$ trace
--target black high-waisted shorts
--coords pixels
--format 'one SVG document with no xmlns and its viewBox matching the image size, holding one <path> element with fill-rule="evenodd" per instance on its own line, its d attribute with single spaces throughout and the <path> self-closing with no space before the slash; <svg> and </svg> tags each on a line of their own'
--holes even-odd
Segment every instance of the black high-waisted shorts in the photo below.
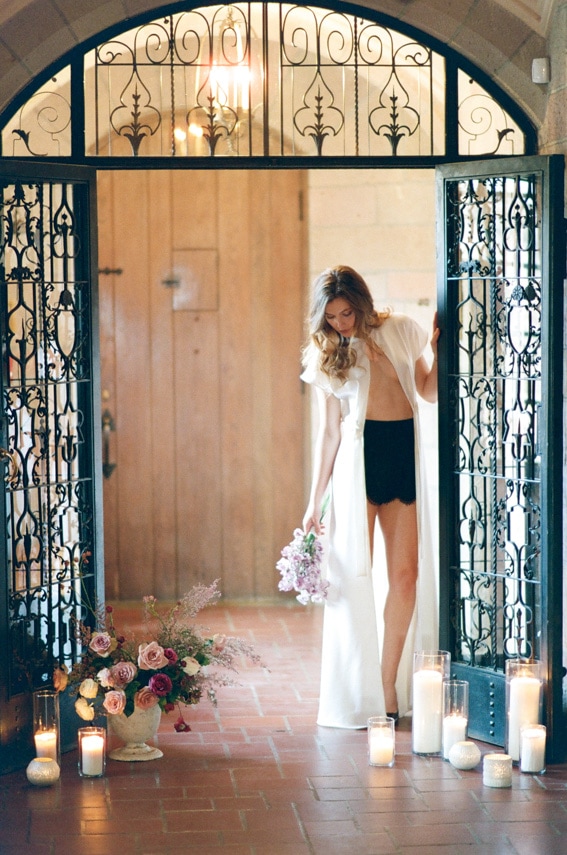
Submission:
<svg viewBox="0 0 567 855">
<path fill-rule="evenodd" d="M 373 504 L 378 505 L 385 504 L 397 499 L 408 505 L 416 501 L 414 426 L 413 418 L 404 420 L 384 421 L 366 420 L 364 431 L 364 455 L 367 499 Z"/>
</svg>

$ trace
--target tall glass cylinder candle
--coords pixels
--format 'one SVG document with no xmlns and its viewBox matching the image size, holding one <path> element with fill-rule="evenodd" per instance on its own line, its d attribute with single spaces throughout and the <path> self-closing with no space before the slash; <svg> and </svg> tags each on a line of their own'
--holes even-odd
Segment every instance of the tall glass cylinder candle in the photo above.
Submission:
<svg viewBox="0 0 567 855">
<path fill-rule="evenodd" d="M 505 668 L 506 680 L 506 750 L 515 763 L 520 760 L 520 746 L 521 728 L 526 725 L 540 723 L 541 717 L 542 689 L 543 685 L 541 663 L 537 661 L 516 658 L 507 660 Z"/>
<path fill-rule="evenodd" d="M 60 766 L 60 724 L 59 693 L 53 690 L 46 689 L 33 692 L 33 734 L 36 757 L 48 757 L 52 759 Z"/>
<path fill-rule="evenodd" d="M 445 651 L 428 652 L 424 651 L 415 651 L 414 656 L 414 662 L 412 688 L 413 693 L 412 732 L 412 751 L 417 754 L 439 754 L 442 749 L 443 725 L 443 682 L 449 679 L 450 661 L 450 654 Z"/>
<path fill-rule="evenodd" d="M 455 743 L 465 741 L 468 724 L 468 711 L 469 685 L 467 681 L 459 680 L 445 680 L 443 684 L 443 758 L 448 760 L 451 748 Z"/>
<path fill-rule="evenodd" d="M 106 760 L 106 731 L 104 727 L 90 726 L 78 729 L 78 750 L 79 754 L 78 765 L 79 775 L 82 777 L 99 777 L 104 776 Z"/>
<path fill-rule="evenodd" d="M 385 766 L 390 767 L 394 765 L 395 757 L 395 722 L 394 718 L 387 716 L 375 716 L 369 718 L 367 724 L 368 748 L 368 753 L 369 765 L 376 766 Z"/>
<path fill-rule="evenodd" d="M 522 772 L 536 774 L 543 774 L 545 770 L 546 738 L 546 726 L 538 724 L 536 725 L 527 725 L 521 728 L 520 749 L 520 768 Z"/>
</svg>

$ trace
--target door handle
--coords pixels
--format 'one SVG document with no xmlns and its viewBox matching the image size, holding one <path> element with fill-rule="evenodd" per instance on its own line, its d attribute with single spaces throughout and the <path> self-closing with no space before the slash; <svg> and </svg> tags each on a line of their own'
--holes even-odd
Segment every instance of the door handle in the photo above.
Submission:
<svg viewBox="0 0 567 855">
<path fill-rule="evenodd" d="M 107 408 L 102 415 L 102 433 L 103 469 L 103 475 L 107 480 L 111 476 L 117 464 L 110 462 L 110 436 L 111 432 L 115 431 L 115 424 L 110 412 Z"/>
<path fill-rule="evenodd" d="M 15 453 L 1 447 L 0 450 L 0 462 L 8 464 L 8 469 L 5 480 L 8 485 L 13 488 L 17 485 L 19 477 L 17 457 Z"/>
</svg>

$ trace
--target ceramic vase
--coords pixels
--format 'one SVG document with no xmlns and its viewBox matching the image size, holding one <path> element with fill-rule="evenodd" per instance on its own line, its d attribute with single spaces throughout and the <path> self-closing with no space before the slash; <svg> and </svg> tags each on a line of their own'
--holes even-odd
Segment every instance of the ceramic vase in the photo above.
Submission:
<svg viewBox="0 0 567 855">
<path fill-rule="evenodd" d="M 135 707 L 134 711 L 129 717 L 123 714 L 115 715 L 108 715 L 108 722 L 111 732 L 122 741 L 124 745 L 109 752 L 108 757 L 113 760 L 128 761 L 145 761 L 157 759 L 163 756 L 163 752 L 157 748 L 147 744 L 147 740 L 155 738 L 161 718 L 161 708 L 157 705 L 148 709 L 142 709 Z"/>
</svg>

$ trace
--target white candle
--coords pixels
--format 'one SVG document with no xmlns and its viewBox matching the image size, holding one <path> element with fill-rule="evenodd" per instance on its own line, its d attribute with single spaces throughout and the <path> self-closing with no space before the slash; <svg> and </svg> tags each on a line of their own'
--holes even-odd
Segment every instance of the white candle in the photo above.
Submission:
<svg viewBox="0 0 567 855">
<path fill-rule="evenodd" d="M 82 773 L 86 776 L 99 776 L 103 774 L 104 764 L 104 737 L 95 734 L 82 737 L 81 744 L 81 765 Z"/>
<path fill-rule="evenodd" d="M 545 766 L 546 731 L 544 727 L 534 728 L 522 728 L 521 739 L 521 762 L 520 767 L 522 772 L 535 773 L 543 771 Z"/>
<path fill-rule="evenodd" d="M 443 677 L 440 671 L 424 669 L 413 673 L 413 701 L 412 730 L 413 752 L 423 754 L 441 752 L 442 741 Z"/>
<path fill-rule="evenodd" d="M 507 751 L 515 762 L 520 760 L 520 733 L 522 726 L 539 722 L 540 694 L 541 682 L 536 677 L 519 676 L 511 679 L 510 684 L 509 709 L 508 742 Z"/>
<path fill-rule="evenodd" d="M 443 718 L 443 755 L 444 759 L 449 759 L 449 753 L 454 743 L 465 741 L 468 722 L 466 717 L 455 714 L 446 716 Z"/>
<path fill-rule="evenodd" d="M 37 757 L 47 757 L 57 761 L 57 732 L 54 730 L 44 730 L 35 732 L 34 739 Z"/>
<path fill-rule="evenodd" d="M 373 727 L 370 732 L 369 737 L 369 760 L 371 764 L 378 765 L 390 765 L 394 759 L 394 741 L 391 735 L 389 728 L 383 727 Z"/>
</svg>

